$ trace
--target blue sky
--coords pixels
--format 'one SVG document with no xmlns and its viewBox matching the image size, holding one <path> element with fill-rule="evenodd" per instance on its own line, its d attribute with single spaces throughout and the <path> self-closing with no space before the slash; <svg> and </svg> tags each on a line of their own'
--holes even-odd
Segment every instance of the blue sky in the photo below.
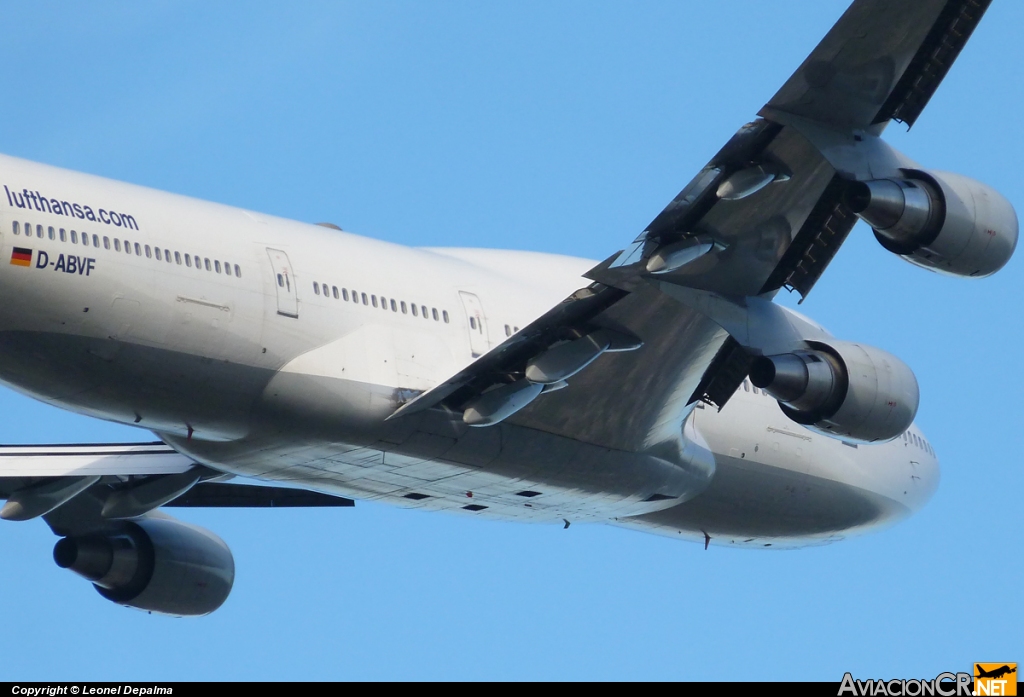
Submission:
<svg viewBox="0 0 1024 697">
<path fill-rule="evenodd" d="M 860 225 L 801 309 L 843 338 L 875 344 L 905 359 L 919 377 L 923 402 L 917 419 L 944 465 L 941 489 L 923 513 L 888 531 L 822 548 L 780 553 L 712 549 L 604 526 L 547 527 L 488 522 L 367 505 L 330 511 L 190 511 L 182 517 L 216 531 L 233 547 L 238 570 L 234 593 L 222 609 L 206 619 L 173 620 L 118 608 L 51 561 L 54 538 L 43 522 L 0 523 L 0 680 L 89 679 L 839 679 L 847 669 L 859 677 L 929 677 L 979 661 L 1024 661 L 1020 592 L 1024 431 L 1018 422 L 1024 370 L 1019 360 L 1024 270 L 1018 257 L 991 280 L 965 281 L 931 275 L 888 255 Z M 354 232 L 407 244 L 531 249 L 603 259 L 635 236 L 740 125 L 751 119 L 845 9 L 844 2 L 364 2 L 284 4 L 179 2 L 18 3 L 0 0 L 0 152 L 306 221 L 333 221 Z M 959 172 L 988 182 L 1024 208 L 1024 146 L 1018 125 L 1024 81 L 1024 4 L 997 0 L 914 130 L 890 126 L 888 140 L 927 167 Z M 0 389 L 0 443 L 144 440 L 143 432 L 72 415 Z"/>
</svg>

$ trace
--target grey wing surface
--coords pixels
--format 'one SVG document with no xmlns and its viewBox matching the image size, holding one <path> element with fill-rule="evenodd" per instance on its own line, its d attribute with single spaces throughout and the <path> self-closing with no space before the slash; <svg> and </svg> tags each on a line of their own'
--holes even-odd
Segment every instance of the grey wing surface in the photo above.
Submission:
<svg viewBox="0 0 1024 697">
<path fill-rule="evenodd" d="M 629 245 L 585 274 L 592 282 L 450 379 L 402 406 L 392 418 L 434 407 L 458 414 L 490 390 L 522 380 L 531 359 L 550 348 L 605 328 L 642 346 L 639 351 L 608 352 L 568 380 L 568 388 L 544 394 L 508 418 L 508 422 L 610 448 L 636 452 L 655 451 L 678 438 L 682 422 L 693 404 L 701 401 L 722 407 L 747 375 L 752 357 L 723 328 L 689 305 L 674 299 L 673 287 L 711 293 L 728 298 L 771 297 L 784 287 L 806 297 L 858 220 L 842 201 L 847 184 L 864 165 L 862 156 L 836 156 L 844 144 L 876 136 L 890 119 L 913 124 L 990 4 L 984 0 L 856 0 L 760 114 L 761 118 L 742 127 L 664 210 Z M 673 268 L 672 258 L 684 258 L 688 262 Z M 888 162 L 892 174 L 904 163 Z"/>
</svg>

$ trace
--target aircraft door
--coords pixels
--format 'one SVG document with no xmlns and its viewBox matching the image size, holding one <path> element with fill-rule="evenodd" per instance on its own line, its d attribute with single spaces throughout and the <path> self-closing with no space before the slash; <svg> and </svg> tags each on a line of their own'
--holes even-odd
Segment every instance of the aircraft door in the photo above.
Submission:
<svg viewBox="0 0 1024 697">
<path fill-rule="evenodd" d="M 489 350 L 489 345 L 485 317 L 480 299 L 475 294 L 459 291 L 460 296 L 467 316 L 467 327 L 469 334 L 471 351 L 474 358 L 481 356 Z"/>
<path fill-rule="evenodd" d="M 271 248 L 267 248 L 272 267 L 277 298 L 278 314 L 289 317 L 298 318 L 298 311 L 297 290 L 293 271 L 289 260 L 285 252 Z"/>
</svg>

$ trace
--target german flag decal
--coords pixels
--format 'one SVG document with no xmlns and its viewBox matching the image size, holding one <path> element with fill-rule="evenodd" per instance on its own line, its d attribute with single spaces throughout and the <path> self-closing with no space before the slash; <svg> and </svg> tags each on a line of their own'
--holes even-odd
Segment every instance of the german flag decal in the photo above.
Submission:
<svg viewBox="0 0 1024 697">
<path fill-rule="evenodd" d="M 32 258 L 32 250 L 27 248 L 14 247 L 13 250 L 10 262 L 13 265 L 24 266 L 26 267 L 30 266 Z"/>
</svg>

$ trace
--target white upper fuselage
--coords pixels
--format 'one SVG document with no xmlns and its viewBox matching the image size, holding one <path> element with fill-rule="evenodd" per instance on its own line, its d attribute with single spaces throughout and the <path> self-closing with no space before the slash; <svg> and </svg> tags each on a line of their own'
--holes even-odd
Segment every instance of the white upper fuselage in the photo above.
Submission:
<svg viewBox="0 0 1024 697">
<path fill-rule="evenodd" d="M 722 412 L 698 408 L 686 422 L 687 441 L 713 452 L 715 473 L 705 491 L 684 501 L 653 497 L 642 476 L 621 478 L 609 492 L 588 480 L 586 467 L 551 476 L 565 464 L 550 435 L 523 434 L 535 452 L 482 467 L 478 462 L 495 444 L 477 433 L 447 434 L 440 414 L 407 432 L 385 419 L 403 401 L 447 379 L 584 285 L 593 261 L 538 253 L 473 250 L 416 249 L 0 156 L 0 291 L 0 380 L 17 389 L 64 408 L 153 430 L 178 449 L 215 469 L 412 506 L 449 510 L 469 509 L 475 514 L 530 520 L 604 520 L 677 534 L 757 546 L 824 540 L 893 520 L 922 506 L 937 486 L 938 462 L 917 429 L 888 444 L 855 447 L 805 429 L 784 417 L 774 400 L 744 384 Z M 685 525 L 668 531 L 656 516 L 674 505 L 693 510 Z M 621 472 L 624 465 L 608 460 L 609 471 Z"/>
</svg>

